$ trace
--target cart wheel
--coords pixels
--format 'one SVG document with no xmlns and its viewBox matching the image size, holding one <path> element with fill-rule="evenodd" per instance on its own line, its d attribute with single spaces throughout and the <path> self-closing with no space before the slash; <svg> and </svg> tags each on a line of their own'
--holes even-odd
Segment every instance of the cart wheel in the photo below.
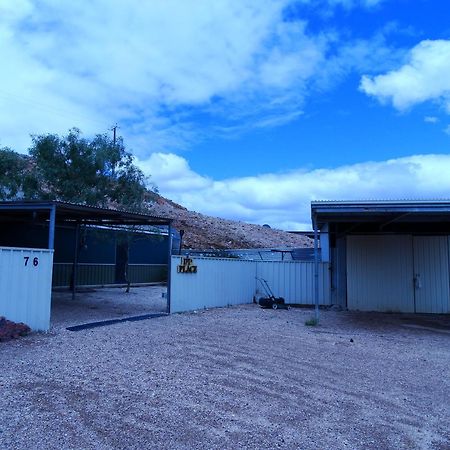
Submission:
<svg viewBox="0 0 450 450">
<path fill-rule="evenodd" d="M 272 309 L 276 310 L 277 308 L 278 310 L 278 305 L 275 303 L 272 304 Z"/>
</svg>

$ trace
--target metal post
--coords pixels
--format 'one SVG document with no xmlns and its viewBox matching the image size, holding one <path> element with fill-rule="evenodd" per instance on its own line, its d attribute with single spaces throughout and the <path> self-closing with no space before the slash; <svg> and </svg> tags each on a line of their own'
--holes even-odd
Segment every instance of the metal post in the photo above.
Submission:
<svg viewBox="0 0 450 450">
<path fill-rule="evenodd" d="M 72 300 L 75 300 L 76 285 L 77 277 L 78 260 L 79 242 L 79 233 L 80 225 L 78 222 L 76 226 L 75 237 L 75 243 L 73 268 L 72 275 L 73 273 L 72 288 Z"/>
<path fill-rule="evenodd" d="M 184 234 L 185 233 L 183 229 L 182 229 L 180 231 L 179 229 L 180 240 L 179 249 L 179 253 L 181 256 L 182 246 L 182 242 Z"/>
<path fill-rule="evenodd" d="M 172 245 L 172 227 L 170 222 L 168 225 L 168 252 L 167 273 L 167 308 L 166 310 L 169 315 L 171 312 L 171 267 Z"/>
<path fill-rule="evenodd" d="M 318 235 L 317 220 L 315 214 L 313 218 L 314 236 L 314 288 L 315 310 L 315 318 L 317 324 L 319 321 L 319 263 L 318 240 Z"/>
<path fill-rule="evenodd" d="M 56 205 L 52 205 L 52 207 L 50 211 L 49 222 L 49 231 L 48 244 L 48 248 L 52 250 L 54 249 L 55 226 L 56 216 Z"/>
</svg>

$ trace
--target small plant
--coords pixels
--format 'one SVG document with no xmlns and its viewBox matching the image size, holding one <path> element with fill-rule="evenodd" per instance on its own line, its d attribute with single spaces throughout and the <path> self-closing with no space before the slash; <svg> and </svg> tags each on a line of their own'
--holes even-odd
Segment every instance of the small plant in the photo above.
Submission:
<svg viewBox="0 0 450 450">
<path fill-rule="evenodd" d="M 307 320 L 306 319 L 305 324 L 307 326 L 317 326 L 318 322 L 315 318 L 311 318 Z"/>
</svg>

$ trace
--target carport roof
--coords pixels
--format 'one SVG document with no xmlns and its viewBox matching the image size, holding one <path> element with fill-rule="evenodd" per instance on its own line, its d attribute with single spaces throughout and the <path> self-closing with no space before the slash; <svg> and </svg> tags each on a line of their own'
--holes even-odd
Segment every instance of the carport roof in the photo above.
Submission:
<svg viewBox="0 0 450 450">
<path fill-rule="evenodd" d="M 173 219 L 120 210 L 104 208 L 58 201 L 50 201 L 28 200 L 26 201 L 6 201 L 0 202 L 0 220 L 7 221 L 27 221 L 31 219 L 36 220 L 42 219 L 47 220 L 50 212 L 55 211 L 56 223 L 63 223 L 68 224 L 80 223 L 96 225 L 170 225 Z"/>
<path fill-rule="evenodd" d="M 412 222 L 450 222 L 450 200 L 373 200 L 369 201 L 315 201 L 311 202 L 311 211 L 312 219 L 316 221 L 319 228 L 326 223 L 335 223 L 339 222 L 354 223 L 368 222 L 377 223 L 391 221 L 407 223 Z"/>
</svg>

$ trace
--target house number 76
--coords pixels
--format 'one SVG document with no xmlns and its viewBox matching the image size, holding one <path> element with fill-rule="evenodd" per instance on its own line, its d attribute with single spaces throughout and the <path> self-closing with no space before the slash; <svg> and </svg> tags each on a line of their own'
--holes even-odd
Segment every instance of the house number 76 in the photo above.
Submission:
<svg viewBox="0 0 450 450">
<path fill-rule="evenodd" d="M 32 264 L 35 268 L 37 265 L 38 267 L 39 261 L 38 257 L 34 257 L 32 260 Z M 30 259 L 30 257 L 29 256 L 25 256 L 24 259 L 24 266 L 27 266 Z"/>
</svg>

